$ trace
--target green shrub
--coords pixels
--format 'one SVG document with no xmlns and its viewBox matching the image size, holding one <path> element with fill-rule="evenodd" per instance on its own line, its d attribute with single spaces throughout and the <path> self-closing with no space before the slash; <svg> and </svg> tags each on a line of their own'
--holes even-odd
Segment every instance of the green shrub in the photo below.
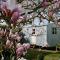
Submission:
<svg viewBox="0 0 60 60">
<path fill-rule="evenodd" d="M 46 55 L 42 52 L 32 50 L 28 51 L 28 52 L 25 56 L 26 59 L 31 60 L 43 60 L 44 59 L 44 55 Z"/>
<path fill-rule="evenodd" d="M 37 56 L 37 60 L 43 60 L 44 58 L 44 54 L 41 53 L 41 54 Z"/>
</svg>

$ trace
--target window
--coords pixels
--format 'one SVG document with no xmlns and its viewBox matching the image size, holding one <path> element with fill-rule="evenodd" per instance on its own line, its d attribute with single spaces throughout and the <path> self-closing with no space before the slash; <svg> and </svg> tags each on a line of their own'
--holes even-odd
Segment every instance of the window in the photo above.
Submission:
<svg viewBox="0 0 60 60">
<path fill-rule="evenodd" d="M 32 34 L 35 34 L 35 29 L 32 29 Z"/>
<path fill-rule="evenodd" d="M 57 34 L 57 29 L 58 28 L 54 27 L 52 29 L 52 34 Z"/>
</svg>

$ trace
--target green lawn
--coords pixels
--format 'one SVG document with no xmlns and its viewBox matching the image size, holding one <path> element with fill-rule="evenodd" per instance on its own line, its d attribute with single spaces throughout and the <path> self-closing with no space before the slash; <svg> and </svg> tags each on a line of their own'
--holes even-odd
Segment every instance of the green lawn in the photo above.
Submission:
<svg viewBox="0 0 60 60">
<path fill-rule="evenodd" d="M 60 60 L 60 52 L 51 52 L 43 51 L 39 51 L 32 49 L 30 50 L 29 50 L 25 57 L 26 58 L 29 60 Z"/>
<path fill-rule="evenodd" d="M 60 60 L 60 54 L 59 53 L 57 54 L 50 54 L 45 56 L 44 59 L 45 60 Z"/>
</svg>

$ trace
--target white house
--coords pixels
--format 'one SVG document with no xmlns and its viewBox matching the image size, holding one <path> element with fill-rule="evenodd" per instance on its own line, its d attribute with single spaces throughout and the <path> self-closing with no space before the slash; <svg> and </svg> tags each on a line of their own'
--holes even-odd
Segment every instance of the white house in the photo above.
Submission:
<svg viewBox="0 0 60 60">
<path fill-rule="evenodd" d="M 60 43 L 60 27 L 57 27 L 56 24 L 52 23 L 48 23 L 48 25 L 44 25 L 38 26 L 27 25 L 23 26 L 23 29 L 22 30 L 26 35 L 29 39 L 31 45 L 32 44 L 33 44 L 44 47 L 49 47 L 56 46 L 56 44 Z"/>
</svg>

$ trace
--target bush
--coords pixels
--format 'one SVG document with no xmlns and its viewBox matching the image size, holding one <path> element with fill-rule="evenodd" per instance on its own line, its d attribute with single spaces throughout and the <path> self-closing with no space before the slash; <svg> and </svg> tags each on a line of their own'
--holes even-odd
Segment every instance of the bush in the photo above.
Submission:
<svg viewBox="0 0 60 60">
<path fill-rule="evenodd" d="M 44 59 L 44 55 L 46 55 L 42 52 L 32 50 L 28 51 L 28 52 L 25 56 L 26 59 L 31 60 L 43 60 Z"/>
<path fill-rule="evenodd" d="M 41 53 L 41 54 L 37 56 L 37 60 L 43 60 L 44 58 L 44 54 Z"/>
</svg>

